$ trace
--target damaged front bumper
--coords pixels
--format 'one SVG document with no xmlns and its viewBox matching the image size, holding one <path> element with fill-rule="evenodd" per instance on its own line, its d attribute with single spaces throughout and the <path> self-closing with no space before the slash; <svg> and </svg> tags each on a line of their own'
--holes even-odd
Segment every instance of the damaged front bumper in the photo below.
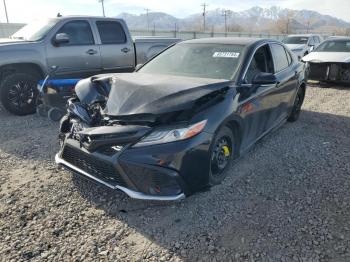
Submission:
<svg viewBox="0 0 350 262">
<path fill-rule="evenodd" d="M 171 196 L 154 196 L 131 190 L 125 187 L 117 185 L 112 185 L 98 178 L 93 175 L 88 173 L 81 169 L 73 165 L 61 158 L 59 154 L 56 154 L 55 159 L 56 163 L 63 166 L 69 170 L 84 176 L 88 178 L 104 185 L 112 189 L 117 189 L 122 191 L 128 195 L 130 197 L 135 199 L 146 200 L 170 201 L 176 201 L 185 198 L 185 194 L 183 193 L 177 195 Z"/>
<path fill-rule="evenodd" d="M 308 80 L 312 80 L 328 82 L 333 82 L 350 83 L 350 64 L 348 63 L 335 63 L 327 62 L 323 63 L 309 62 L 308 65 Z"/>
<path fill-rule="evenodd" d="M 203 166 L 203 163 L 198 163 L 209 149 L 211 135 L 203 133 L 194 138 L 184 141 L 153 146 L 149 146 L 137 148 L 132 148 L 131 145 L 124 145 L 120 147 L 111 145 L 102 147 L 97 149 L 92 152 L 83 147 L 78 141 L 70 138 L 66 139 L 62 148 L 55 158 L 56 163 L 77 174 L 104 185 L 112 189 L 117 189 L 122 191 L 132 198 L 144 200 L 149 200 L 172 201 L 179 200 L 190 194 L 193 188 L 203 185 L 207 183 L 205 172 L 208 172 L 208 167 Z M 193 174 L 193 170 L 198 170 L 193 175 L 188 175 L 184 177 L 184 174 Z"/>
</svg>

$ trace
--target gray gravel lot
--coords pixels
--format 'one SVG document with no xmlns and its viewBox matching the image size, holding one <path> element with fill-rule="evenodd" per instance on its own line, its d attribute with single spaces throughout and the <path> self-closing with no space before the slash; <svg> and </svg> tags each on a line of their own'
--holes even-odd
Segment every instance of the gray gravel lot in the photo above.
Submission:
<svg viewBox="0 0 350 262">
<path fill-rule="evenodd" d="M 0 108 L 0 260 L 5 261 L 97 261 L 169 261 L 350 261 L 350 88 L 320 88 L 314 86 L 308 88 L 306 100 L 300 120 L 293 124 L 288 123 L 261 141 L 231 168 L 232 172 L 223 184 L 175 203 L 144 202 L 130 199 L 120 192 L 115 192 L 79 178 L 55 166 L 53 159 L 57 149 L 57 131 L 58 125 L 36 116 L 18 117 L 10 115 Z"/>
</svg>

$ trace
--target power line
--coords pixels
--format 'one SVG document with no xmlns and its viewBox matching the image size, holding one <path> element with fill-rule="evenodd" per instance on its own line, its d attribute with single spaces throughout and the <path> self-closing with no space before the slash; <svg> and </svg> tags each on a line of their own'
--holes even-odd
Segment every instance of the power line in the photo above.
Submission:
<svg viewBox="0 0 350 262">
<path fill-rule="evenodd" d="M 203 7 L 203 15 L 202 13 L 203 17 L 203 32 L 207 31 L 206 30 L 206 8 L 209 6 L 205 3 L 204 2 L 201 6 Z"/>
<path fill-rule="evenodd" d="M 6 2 L 7 1 L 3 0 L 3 4 L 4 6 L 5 12 L 7 23 L 9 23 L 8 15 L 7 10 Z"/>
<path fill-rule="evenodd" d="M 147 21 L 147 30 L 149 31 L 150 30 L 149 15 L 150 9 L 146 8 L 145 11 L 146 11 Z"/>
</svg>

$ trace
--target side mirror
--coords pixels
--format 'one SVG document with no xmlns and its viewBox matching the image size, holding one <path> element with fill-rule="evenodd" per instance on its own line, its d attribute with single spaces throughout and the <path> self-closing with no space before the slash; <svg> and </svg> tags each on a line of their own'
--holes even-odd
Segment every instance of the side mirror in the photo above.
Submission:
<svg viewBox="0 0 350 262">
<path fill-rule="evenodd" d="M 64 44 L 68 44 L 70 41 L 69 36 L 65 33 L 58 33 L 60 34 L 56 34 L 54 40 L 54 45 L 57 46 Z"/>
<path fill-rule="evenodd" d="M 142 64 L 137 64 L 135 68 L 135 71 L 137 71 L 144 65 Z"/>
<path fill-rule="evenodd" d="M 277 79 L 275 75 L 271 73 L 266 73 L 262 72 L 258 74 L 252 79 L 252 84 L 255 85 L 264 85 L 273 84 L 277 84 Z"/>
</svg>

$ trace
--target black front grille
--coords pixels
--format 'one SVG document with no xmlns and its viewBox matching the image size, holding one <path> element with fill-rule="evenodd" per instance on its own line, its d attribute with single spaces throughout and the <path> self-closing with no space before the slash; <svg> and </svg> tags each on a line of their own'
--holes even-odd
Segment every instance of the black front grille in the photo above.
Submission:
<svg viewBox="0 0 350 262">
<path fill-rule="evenodd" d="M 70 146 L 66 145 L 63 150 L 62 157 L 65 161 L 95 177 L 114 186 L 117 185 L 126 186 L 125 182 L 117 171 L 115 167 L 109 162 L 99 159 L 92 155 L 86 153 L 80 150 Z"/>
</svg>

